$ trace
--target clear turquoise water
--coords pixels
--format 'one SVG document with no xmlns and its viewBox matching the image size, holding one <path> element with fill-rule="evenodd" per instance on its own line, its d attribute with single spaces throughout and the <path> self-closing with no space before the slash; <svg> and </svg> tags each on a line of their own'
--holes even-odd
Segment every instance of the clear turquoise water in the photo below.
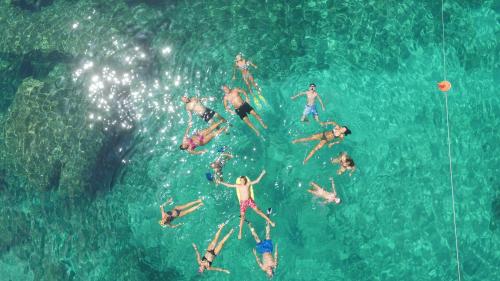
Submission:
<svg viewBox="0 0 500 281">
<path fill-rule="evenodd" d="M 227 117 L 221 102 L 220 84 L 231 83 L 231 61 L 240 50 L 260 67 L 253 73 L 271 106 L 258 110 L 270 128 L 260 140 L 235 116 L 229 118 L 234 125 L 229 135 L 223 135 L 208 146 L 214 150 L 221 145 L 229 145 L 238 157 L 225 167 L 225 177 L 233 182 L 238 175 L 256 177 L 263 167 L 269 172 L 256 189 L 256 199 L 261 208 L 274 207 L 277 226 L 272 231 L 273 240 L 280 245 L 280 263 L 275 280 L 457 280 L 447 148 L 444 97 L 435 87 L 442 77 L 440 1 L 401 3 L 397 1 L 289 1 L 280 4 L 273 1 L 178 1 L 168 5 L 132 2 L 113 5 L 56 1 L 36 12 L 18 12 L 18 21 L 42 22 L 45 17 L 54 20 L 36 27 L 47 37 L 48 47 L 70 55 L 73 74 L 87 61 L 94 61 L 94 67 L 73 82 L 87 95 L 92 76 L 106 64 L 119 72 L 134 70 L 138 73 L 131 83 L 132 92 L 141 89 L 141 80 L 147 90 L 131 101 L 137 122 L 133 153 L 124 156 L 125 163 L 113 185 L 87 200 L 58 199 L 54 192 L 30 193 L 20 179 L 19 191 L 2 194 L 2 213 L 9 218 L 37 216 L 20 240 L 1 252 L 0 274 L 11 280 L 266 280 L 256 265 L 251 250 L 255 243 L 246 228 L 241 242 L 233 236 L 213 265 L 231 270 L 231 275 L 211 272 L 198 277 L 191 242 L 206 248 L 218 224 L 231 217 L 230 226 L 236 228 L 238 207 L 234 191 L 209 184 L 203 176 L 215 155 L 190 156 L 177 150 L 187 120 L 178 99 L 184 94 L 216 97 L 209 105 Z M 462 280 L 499 280 L 496 269 L 500 263 L 499 142 L 500 109 L 497 85 L 500 78 L 498 36 L 499 5 L 493 1 L 445 1 L 447 77 L 453 84 L 449 104 Z M 319 116 L 347 125 L 354 132 L 340 145 L 322 150 L 304 167 L 301 163 L 313 144 L 291 145 L 291 140 L 322 130 L 316 123 L 299 123 L 304 100 L 292 102 L 289 97 L 312 82 L 316 83 L 328 109 Z M 341 151 L 348 151 L 360 169 L 352 176 L 335 177 L 342 204 L 338 206 L 322 206 L 305 191 L 308 182 L 315 181 L 325 186 L 336 169 L 327 160 Z M 180 204 L 203 196 L 206 205 L 196 213 L 182 219 L 184 226 L 173 230 L 160 229 L 158 205 L 171 196 Z M 125 120 L 123 115 L 113 116 L 96 107 L 85 114 L 102 115 L 108 122 Z M 264 227 L 262 220 L 250 212 L 249 217 L 263 236 Z M 1 232 L 11 235 L 18 227 L 10 218 Z M 2 51 L 19 57 L 24 52 L 4 43 Z M 58 44 L 59 29 L 75 40 L 71 43 Z M 147 36 L 148 45 L 136 52 L 133 41 Z M 27 41 L 23 48 L 37 50 L 37 40 Z M 127 64 L 124 59 L 138 54 L 137 63 Z M 114 40 L 128 44 L 111 51 Z M 89 117 L 87 125 L 100 126 Z M 244 86 L 238 79 L 232 86 Z M 204 126 L 200 119 L 195 126 Z"/>
</svg>

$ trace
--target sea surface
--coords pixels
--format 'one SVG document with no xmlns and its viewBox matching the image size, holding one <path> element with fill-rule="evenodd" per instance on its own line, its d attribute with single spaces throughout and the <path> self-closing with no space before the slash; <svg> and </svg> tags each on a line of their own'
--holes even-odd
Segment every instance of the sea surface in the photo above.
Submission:
<svg viewBox="0 0 500 281">
<path fill-rule="evenodd" d="M 115 1 L 7 0 L 0 2 L 0 192 L 0 280 L 267 280 L 251 253 L 256 244 L 245 225 L 242 241 L 233 234 L 213 264 L 232 273 L 208 272 L 198 275 L 193 243 L 203 252 L 222 222 L 229 220 L 223 235 L 233 227 L 237 232 L 239 208 L 234 190 L 209 182 L 205 175 L 223 145 L 235 156 L 224 168 L 224 180 L 234 183 L 239 175 L 255 179 L 264 168 L 268 173 L 254 188 L 257 205 L 263 210 L 272 207 L 276 227 L 271 230 L 272 240 L 279 245 L 279 263 L 274 280 L 384 280 L 458 280 L 448 152 L 445 97 L 436 84 L 445 78 L 453 84 L 448 96 L 451 151 L 461 280 L 499 281 L 500 249 L 500 54 L 500 3 L 492 0 L 444 0 L 444 14 L 446 71 L 443 67 L 441 1 L 326 1 L 265 1 L 261 0 L 199 1 L 119 0 Z M 240 52 L 259 67 L 251 70 L 268 104 L 259 107 L 249 99 L 270 129 L 259 128 L 263 136 L 257 137 L 243 122 L 223 109 L 221 85 L 247 89 L 239 73 L 232 79 L 234 57 Z M 178 149 L 188 120 L 180 99 L 184 95 L 210 98 L 205 104 L 228 119 L 231 130 L 210 142 L 204 155 L 190 155 Z M 292 144 L 292 140 L 324 131 L 316 121 L 300 122 L 306 98 L 289 99 L 306 88 L 314 82 L 327 110 L 318 109 L 320 118 L 348 126 L 353 133 L 332 148 L 322 148 L 305 166 L 301 163 L 316 142 Z M 173 229 L 159 227 L 159 205 L 171 197 L 177 205 L 202 198 L 205 206 L 180 220 L 183 226 Z M 312 180 L 329 189 L 329 177 L 334 177 L 341 205 L 325 205 L 306 192 Z M 347 151 L 358 165 L 355 174 L 338 176 L 329 159 Z M 249 209 L 246 215 L 263 238 L 265 222 Z M 193 116 L 195 130 L 207 127 L 203 120 Z"/>
</svg>

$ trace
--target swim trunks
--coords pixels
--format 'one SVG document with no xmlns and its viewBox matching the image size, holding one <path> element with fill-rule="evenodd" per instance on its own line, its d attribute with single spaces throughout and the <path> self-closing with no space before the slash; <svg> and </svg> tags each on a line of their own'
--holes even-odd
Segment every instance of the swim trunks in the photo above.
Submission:
<svg viewBox="0 0 500 281">
<path fill-rule="evenodd" d="M 206 122 L 208 123 L 213 117 L 214 116 L 216 112 L 209 108 L 206 108 L 204 112 L 200 117 Z"/>
<path fill-rule="evenodd" d="M 240 119 L 244 119 L 248 114 L 249 113 L 253 110 L 255 110 L 246 102 L 244 102 L 239 108 L 235 109 L 236 112 L 240 118 Z"/>
<path fill-rule="evenodd" d="M 273 251 L 273 245 L 272 240 L 266 240 L 262 241 L 256 245 L 256 249 L 259 254 L 270 253 L 274 252 Z"/>
<path fill-rule="evenodd" d="M 303 112 L 303 115 L 306 116 L 312 114 L 314 116 L 318 116 L 318 112 L 317 111 L 316 106 L 315 104 L 311 105 L 307 105 L 306 103 L 305 108 Z"/>
<path fill-rule="evenodd" d="M 250 207 L 254 209 L 256 208 L 256 205 L 253 199 L 249 198 L 249 199 L 240 202 L 240 211 L 241 213 L 245 213 L 247 208 Z"/>
</svg>

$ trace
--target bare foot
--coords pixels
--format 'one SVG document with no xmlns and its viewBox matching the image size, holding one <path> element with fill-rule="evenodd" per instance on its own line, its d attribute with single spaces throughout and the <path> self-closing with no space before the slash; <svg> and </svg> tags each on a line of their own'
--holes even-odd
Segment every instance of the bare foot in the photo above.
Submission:
<svg viewBox="0 0 500 281">
<path fill-rule="evenodd" d="M 275 227 L 275 223 L 271 221 L 270 220 L 270 225 L 273 227 Z"/>
</svg>

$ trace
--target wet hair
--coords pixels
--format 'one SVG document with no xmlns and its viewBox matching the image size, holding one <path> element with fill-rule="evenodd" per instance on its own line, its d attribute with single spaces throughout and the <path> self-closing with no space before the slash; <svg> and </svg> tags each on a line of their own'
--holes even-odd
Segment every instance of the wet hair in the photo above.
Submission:
<svg viewBox="0 0 500 281">
<path fill-rule="evenodd" d="M 347 166 L 354 167 L 355 165 L 355 164 L 352 158 L 348 157 L 347 157 L 345 162 L 349 165 Z"/>
<path fill-rule="evenodd" d="M 240 180 L 244 180 L 244 184 L 246 184 L 248 182 L 246 178 L 247 177 L 242 176 L 241 175 Z"/>
<path fill-rule="evenodd" d="M 343 126 L 343 128 L 347 129 L 346 130 L 344 134 L 347 135 L 351 134 L 351 132 L 347 126 Z"/>
<path fill-rule="evenodd" d="M 313 83 L 310 83 L 309 87 L 313 86 L 315 87 L 317 86 Z"/>
<path fill-rule="evenodd" d="M 182 143 L 179 147 L 180 149 L 181 150 L 186 150 L 187 148 L 188 147 L 184 147 Z"/>
</svg>

